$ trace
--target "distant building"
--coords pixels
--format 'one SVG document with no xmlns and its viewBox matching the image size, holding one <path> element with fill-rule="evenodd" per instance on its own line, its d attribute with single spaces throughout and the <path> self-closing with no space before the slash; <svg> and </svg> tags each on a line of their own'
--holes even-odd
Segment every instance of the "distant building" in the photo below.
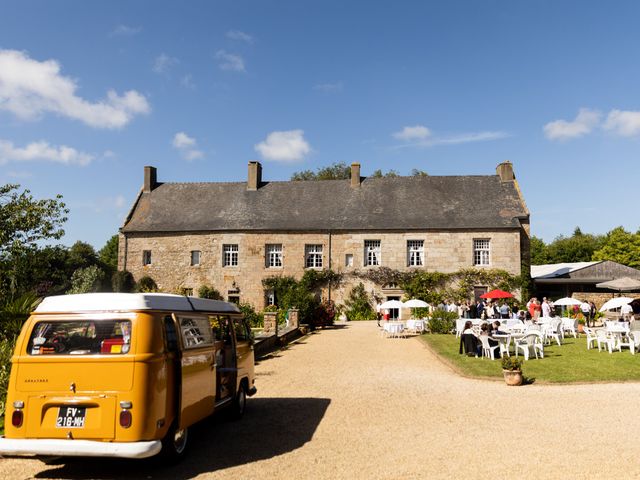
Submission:
<svg viewBox="0 0 640 480">
<path fill-rule="evenodd" d="M 640 280 L 640 270 L 635 269 L 612 261 L 593 261 L 591 262 L 563 263 L 531 266 L 531 276 L 536 294 L 540 297 L 546 296 L 554 299 L 571 296 L 581 299 L 600 299 L 600 303 L 618 292 L 614 290 L 609 290 L 596 287 L 596 284 L 619 278 L 628 277 Z M 635 296 L 640 296 L 637 292 Z"/>
<path fill-rule="evenodd" d="M 473 176 L 428 176 L 381 178 L 362 178 L 358 163 L 351 165 L 351 180 L 305 181 L 263 181 L 261 163 L 249 162 L 247 182 L 159 183 L 155 167 L 144 167 L 144 184 L 120 232 L 119 268 L 129 270 L 136 279 L 146 275 L 152 277 L 164 292 L 185 288 L 196 293 L 202 284 L 214 286 L 227 300 L 248 302 L 259 308 L 273 301 L 272 292 L 263 290 L 262 279 L 276 275 L 288 275 L 300 278 L 306 269 L 329 269 L 347 274 L 383 266 L 403 271 L 418 269 L 429 271 L 451 272 L 470 267 L 502 269 L 520 276 L 522 264 L 529 265 L 529 214 L 509 161 L 498 165 L 495 175 Z M 399 297 L 403 292 L 394 285 L 377 286 L 369 284 L 366 289 L 385 299 Z M 345 274 L 345 280 L 337 290 L 324 293 L 339 302 L 359 279 Z M 476 293 L 482 293 L 487 287 L 479 284 Z"/>
</svg>

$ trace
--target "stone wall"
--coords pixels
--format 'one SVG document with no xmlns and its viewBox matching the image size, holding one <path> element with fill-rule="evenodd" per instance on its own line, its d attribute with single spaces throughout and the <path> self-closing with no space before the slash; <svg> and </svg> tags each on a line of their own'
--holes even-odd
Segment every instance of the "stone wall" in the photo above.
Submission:
<svg viewBox="0 0 640 480">
<path fill-rule="evenodd" d="M 219 290 L 226 299 L 230 295 L 239 295 L 241 302 L 248 302 L 261 310 L 265 301 L 261 279 L 276 275 L 301 277 L 305 269 L 305 244 L 323 244 L 323 267 L 345 273 L 377 267 L 364 267 L 364 240 L 381 240 L 381 266 L 404 271 L 419 268 L 430 272 L 437 271 L 448 273 L 473 266 L 473 239 L 486 238 L 491 239 L 490 268 L 503 269 L 514 275 L 520 275 L 521 259 L 521 230 L 503 230 L 498 231 L 467 231 L 356 233 L 311 233 L 289 232 L 263 233 L 205 233 L 121 234 L 119 248 L 119 268 L 129 270 L 136 280 L 146 275 L 152 277 L 162 291 L 173 292 L 181 288 L 192 288 L 195 295 L 202 284 L 210 285 Z M 424 240 L 424 267 L 407 267 L 407 240 Z M 265 244 L 283 244 L 283 267 L 270 268 L 265 265 Z M 237 244 L 239 248 L 239 263 L 237 267 L 223 267 L 223 248 L 224 244 Z M 331 298 L 341 304 L 345 295 L 358 280 L 350 279 L 331 293 Z M 200 265 L 190 266 L 192 249 L 202 252 Z M 142 266 L 143 250 L 151 250 L 151 265 Z M 353 266 L 346 266 L 346 255 L 353 255 Z M 373 290 L 376 286 L 367 284 L 367 291 Z"/>
</svg>

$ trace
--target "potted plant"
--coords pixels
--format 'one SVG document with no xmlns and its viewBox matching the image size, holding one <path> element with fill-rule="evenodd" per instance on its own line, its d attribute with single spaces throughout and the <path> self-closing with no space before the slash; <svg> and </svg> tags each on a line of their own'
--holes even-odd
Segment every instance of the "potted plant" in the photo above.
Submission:
<svg viewBox="0 0 640 480">
<path fill-rule="evenodd" d="M 521 360 L 515 357 L 503 357 L 502 362 L 502 366 L 504 378 L 507 385 L 512 386 L 520 386 L 523 382 L 523 377 L 521 368 L 522 364 Z"/>
</svg>

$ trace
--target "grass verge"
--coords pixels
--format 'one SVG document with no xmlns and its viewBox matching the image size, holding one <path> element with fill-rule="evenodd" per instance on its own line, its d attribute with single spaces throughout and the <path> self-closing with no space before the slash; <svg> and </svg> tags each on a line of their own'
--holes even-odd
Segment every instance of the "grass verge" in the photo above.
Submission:
<svg viewBox="0 0 640 480">
<path fill-rule="evenodd" d="M 566 338 L 560 347 L 555 343 L 545 347 L 545 359 L 532 359 L 523 363 L 523 375 L 537 383 L 576 383 L 640 381 L 640 354 L 632 355 L 627 349 L 611 354 L 605 351 L 599 352 L 597 348 L 587 351 L 585 338 Z M 459 355 L 459 338 L 449 334 L 424 334 L 420 338 L 430 346 L 432 350 L 455 369 L 465 376 L 484 378 L 502 378 L 502 371 L 500 361 Z"/>
</svg>

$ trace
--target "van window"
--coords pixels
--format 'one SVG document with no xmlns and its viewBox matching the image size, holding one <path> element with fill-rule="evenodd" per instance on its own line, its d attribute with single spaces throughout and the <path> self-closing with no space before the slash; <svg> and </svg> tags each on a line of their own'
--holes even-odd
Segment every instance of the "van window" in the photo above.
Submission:
<svg viewBox="0 0 640 480">
<path fill-rule="evenodd" d="M 216 341 L 223 341 L 224 343 L 229 345 L 232 344 L 232 339 L 230 327 L 230 321 L 228 316 L 217 315 L 219 316 L 209 316 L 209 322 L 211 326 L 212 331 Z"/>
<path fill-rule="evenodd" d="M 173 319 L 170 315 L 164 317 L 165 332 L 166 336 L 167 350 L 170 352 L 176 352 L 179 350 L 178 343 L 178 339 L 176 329 L 174 324 Z"/>
<path fill-rule="evenodd" d="M 240 342 L 241 341 L 246 341 L 250 340 L 250 330 L 248 330 L 245 322 L 241 319 L 234 319 L 233 322 L 235 332 L 236 340 Z"/>
<path fill-rule="evenodd" d="M 126 354 L 130 351 L 131 328 L 131 320 L 109 320 L 99 319 L 101 320 L 82 320 L 44 321 L 36 323 L 31 334 L 27 347 L 28 355 L 67 355 Z"/>
<path fill-rule="evenodd" d="M 213 336 L 207 317 L 180 317 L 179 319 L 184 348 L 194 348 L 213 345 Z"/>
</svg>

